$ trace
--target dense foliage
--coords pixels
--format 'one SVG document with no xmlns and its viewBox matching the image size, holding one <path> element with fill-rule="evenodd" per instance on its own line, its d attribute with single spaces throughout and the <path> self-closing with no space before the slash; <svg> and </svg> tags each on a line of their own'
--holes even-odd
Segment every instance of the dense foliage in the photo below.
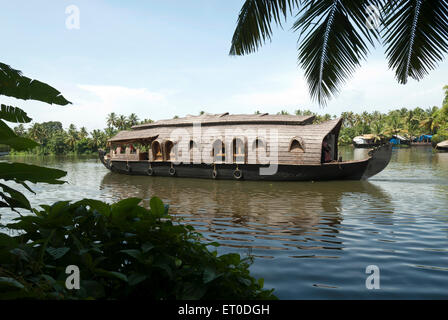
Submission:
<svg viewBox="0 0 448 320">
<path fill-rule="evenodd" d="M 114 113 L 110 113 L 107 118 L 107 127 L 103 130 L 93 130 L 90 134 L 84 126 L 79 129 L 72 123 L 67 130 L 64 129 L 61 122 L 53 121 L 33 124 L 27 128 L 22 124 L 15 127 L 14 132 L 19 136 L 31 139 L 40 145 L 25 153 L 45 155 L 50 154 L 85 154 L 97 152 L 98 150 L 106 147 L 107 140 L 116 134 L 119 130 L 129 130 L 133 125 L 153 122 L 149 118 L 139 122 L 138 116 L 133 113 L 127 117 L 123 115 L 117 115 Z M 13 150 L 13 153 L 19 153 L 19 150 Z"/>
<path fill-rule="evenodd" d="M 42 206 L 43 210 L 33 210 L 33 215 L 19 217 L 5 227 L 16 232 L 15 237 L 0 232 L 0 299 L 23 298 L 52 299 L 117 299 L 128 298 L 171 299 L 273 299 L 272 290 L 263 290 L 263 279 L 257 281 L 248 274 L 252 257 L 241 258 L 239 254 L 218 255 L 216 251 L 209 251 L 208 246 L 218 246 L 217 243 L 203 243 L 200 236 L 191 226 L 174 223 L 168 213 L 168 209 L 158 197 L 150 200 L 150 210 L 138 205 L 142 199 L 130 198 L 111 205 L 95 200 L 83 200 L 75 203 L 58 202 L 50 206 Z M 80 273 L 80 289 L 68 290 L 65 284 L 68 276 L 65 269 L 70 265 L 78 266 Z"/>
</svg>

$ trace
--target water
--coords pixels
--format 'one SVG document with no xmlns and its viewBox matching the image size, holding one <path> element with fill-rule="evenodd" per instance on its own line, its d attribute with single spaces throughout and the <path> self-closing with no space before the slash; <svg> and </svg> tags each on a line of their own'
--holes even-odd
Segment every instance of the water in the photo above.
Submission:
<svg viewBox="0 0 448 320">
<path fill-rule="evenodd" d="M 305 299 L 448 298 L 448 153 L 433 153 L 430 147 L 394 149 L 391 163 L 383 172 L 367 181 L 299 182 L 271 182 L 225 181 L 128 176 L 110 173 L 96 158 L 83 157 L 9 158 L 14 160 L 59 168 L 67 171 L 68 184 L 55 186 L 40 184 L 32 187 L 38 193 L 34 196 L 27 193 L 33 205 L 71 199 L 76 200 L 88 197 L 111 202 L 127 197 L 142 197 L 146 206 L 151 196 L 157 195 L 170 204 L 172 214 L 183 218 L 201 232 L 206 239 L 221 242 L 220 253 L 237 252 L 244 255 L 249 252 L 256 257 L 251 269 L 253 276 L 265 278 L 265 287 L 275 288 L 276 295 L 283 299 Z M 368 290 L 365 285 L 367 265 L 377 265 L 380 270 L 380 290 Z M 364 158 L 366 150 L 342 148 L 343 159 Z M 16 215 L 2 208 L 2 222 L 10 220 Z"/>
</svg>

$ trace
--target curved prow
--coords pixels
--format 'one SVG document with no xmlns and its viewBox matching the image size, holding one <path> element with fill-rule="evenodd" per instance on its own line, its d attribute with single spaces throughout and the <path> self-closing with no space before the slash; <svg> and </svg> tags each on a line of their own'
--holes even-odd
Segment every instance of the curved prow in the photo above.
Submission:
<svg viewBox="0 0 448 320">
<path fill-rule="evenodd" d="M 108 169 L 110 169 L 110 160 L 106 160 L 105 158 L 106 152 L 104 150 L 100 149 L 98 151 L 99 158 L 102 164 Z"/>
<path fill-rule="evenodd" d="M 377 174 L 386 168 L 390 161 L 392 153 L 392 144 L 386 143 L 374 149 L 369 152 L 370 158 L 366 169 L 361 179 L 367 179 Z"/>
</svg>

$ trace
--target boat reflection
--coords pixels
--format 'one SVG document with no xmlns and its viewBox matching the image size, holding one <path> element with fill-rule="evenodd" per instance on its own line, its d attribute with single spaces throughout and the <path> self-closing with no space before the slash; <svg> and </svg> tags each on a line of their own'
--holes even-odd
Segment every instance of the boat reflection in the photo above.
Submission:
<svg viewBox="0 0 448 320">
<path fill-rule="evenodd" d="M 224 181 L 155 177 L 126 176 L 109 172 L 104 176 L 101 185 L 116 200 L 127 197 L 138 197 L 144 199 L 144 205 L 148 206 L 150 197 L 159 196 L 166 203 L 170 204 L 170 213 L 176 217 L 182 217 L 184 221 L 192 225 L 209 240 L 216 240 L 225 246 L 266 250 L 288 250 L 290 246 L 302 249 L 343 249 L 342 241 L 337 237 L 343 220 L 343 205 L 360 205 L 356 202 L 368 202 L 369 208 L 380 208 L 383 217 L 381 223 L 392 224 L 391 215 L 390 198 L 381 188 L 367 181 L 338 181 L 314 183 L 310 182 L 280 182 Z M 252 245 L 256 238 L 257 245 Z"/>
</svg>

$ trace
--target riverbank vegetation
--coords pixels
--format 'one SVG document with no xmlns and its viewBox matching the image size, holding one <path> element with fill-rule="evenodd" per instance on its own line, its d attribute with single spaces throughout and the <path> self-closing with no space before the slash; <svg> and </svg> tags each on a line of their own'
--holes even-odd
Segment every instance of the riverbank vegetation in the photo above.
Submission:
<svg viewBox="0 0 448 320">
<path fill-rule="evenodd" d="M 274 299 L 273 290 L 263 289 L 263 279 L 256 280 L 249 273 L 249 267 L 252 261 L 251 255 L 243 258 L 238 254 L 218 255 L 216 250 L 207 249 L 219 244 L 203 242 L 201 235 L 190 226 L 174 223 L 168 213 L 168 209 L 159 198 L 151 198 L 149 210 L 139 205 L 142 199 L 130 198 L 110 205 L 100 201 L 87 199 L 74 203 L 58 202 L 50 206 L 42 206 L 43 210 L 34 210 L 31 215 L 19 217 L 5 227 L 16 232 L 15 237 L 0 232 L 0 299 L 152 299 L 156 300 L 179 299 Z M 66 273 L 68 265 L 73 267 Z"/>
</svg>

